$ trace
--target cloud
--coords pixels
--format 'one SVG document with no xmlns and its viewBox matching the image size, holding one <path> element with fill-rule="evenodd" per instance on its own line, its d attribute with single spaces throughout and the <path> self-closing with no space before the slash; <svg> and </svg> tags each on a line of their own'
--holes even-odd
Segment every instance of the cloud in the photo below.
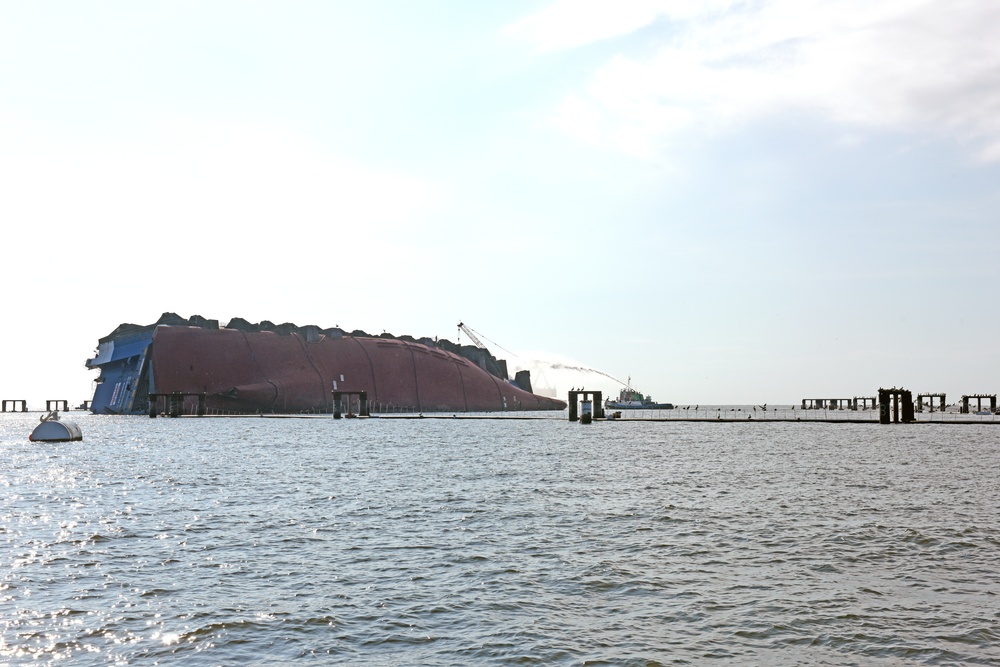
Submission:
<svg viewBox="0 0 1000 667">
<path fill-rule="evenodd" d="M 650 50 L 648 32 L 630 55 L 628 43 L 591 75 L 584 85 L 569 93 L 550 119 L 555 126 L 579 140 L 643 156 L 654 155 L 663 144 L 682 132 L 714 133 L 786 113 L 802 113 L 844 126 L 849 131 L 890 131 L 933 134 L 958 140 L 983 161 L 1000 161 L 1000 50 L 992 34 L 1000 18 L 1000 5 L 989 1 L 891 0 L 875 3 L 859 0 L 765 0 L 761 2 L 676 2 L 637 0 L 630 2 L 559 2 L 506 28 L 506 35 L 532 41 L 540 51 L 566 50 L 653 27 L 662 39 Z"/>
<path fill-rule="evenodd" d="M 628 0 L 621 2 L 609 2 L 605 0 L 557 0 L 552 5 L 505 28 L 502 33 L 508 38 L 519 39 L 534 43 L 539 52 L 558 51 L 629 34 L 648 25 L 662 16 L 677 18 L 692 18 L 707 12 L 725 11 L 732 4 L 731 0 Z"/>
</svg>

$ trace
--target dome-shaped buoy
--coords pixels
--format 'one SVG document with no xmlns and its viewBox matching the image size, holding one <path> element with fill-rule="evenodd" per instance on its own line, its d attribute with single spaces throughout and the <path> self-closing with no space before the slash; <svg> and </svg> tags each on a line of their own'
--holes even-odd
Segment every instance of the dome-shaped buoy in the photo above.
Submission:
<svg viewBox="0 0 1000 667">
<path fill-rule="evenodd" d="M 40 418 L 40 423 L 33 431 L 29 437 L 29 441 L 47 441 L 51 442 L 66 441 L 77 441 L 82 440 L 82 433 L 78 425 L 72 422 L 65 422 L 60 420 L 57 411 L 50 411 L 48 414 Z"/>
</svg>

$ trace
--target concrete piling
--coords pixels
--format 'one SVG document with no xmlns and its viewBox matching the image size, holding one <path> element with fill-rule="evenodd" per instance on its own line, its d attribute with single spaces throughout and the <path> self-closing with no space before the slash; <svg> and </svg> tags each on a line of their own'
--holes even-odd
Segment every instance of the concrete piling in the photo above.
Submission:
<svg viewBox="0 0 1000 667">
<path fill-rule="evenodd" d="M 342 418 L 341 407 L 343 397 L 346 396 L 348 401 L 348 416 L 355 416 L 350 411 L 352 401 L 352 397 L 358 396 L 359 406 L 359 416 L 366 417 L 370 417 L 367 393 L 366 391 L 333 391 L 333 418 L 338 419 Z"/>
<path fill-rule="evenodd" d="M 880 424 L 901 423 L 911 423 L 915 421 L 913 400 L 911 391 L 897 388 L 888 389 L 880 388 L 878 392 Z"/>
<path fill-rule="evenodd" d="M 585 401 L 592 401 L 593 407 L 592 418 L 596 418 L 600 419 L 604 418 L 604 411 L 602 395 L 602 391 L 590 391 L 581 389 L 579 390 L 569 390 L 568 397 L 569 421 L 573 422 L 578 421 L 578 403 L 580 400 Z"/>
<path fill-rule="evenodd" d="M 969 395 L 963 395 L 962 399 L 961 414 L 969 414 L 969 399 L 976 399 L 977 403 L 977 412 L 982 412 L 982 399 L 990 399 L 990 412 L 996 415 L 997 407 L 997 394 L 973 394 Z"/>
<path fill-rule="evenodd" d="M 205 415 L 206 411 L 206 393 L 202 392 L 173 392 L 169 393 L 149 393 L 149 418 L 155 418 L 159 412 L 159 399 L 163 398 L 165 405 L 165 414 L 171 417 L 179 417 L 183 412 L 185 400 L 189 397 L 197 397 L 197 402 L 196 415 L 200 417 Z"/>
<path fill-rule="evenodd" d="M 932 399 L 938 398 L 940 402 L 940 406 L 939 411 L 945 411 L 946 405 L 946 393 L 922 393 L 917 395 L 916 411 L 922 413 L 924 406 L 924 398 L 930 398 L 929 405 L 930 412 L 934 412 L 934 400 Z"/>
</svg>

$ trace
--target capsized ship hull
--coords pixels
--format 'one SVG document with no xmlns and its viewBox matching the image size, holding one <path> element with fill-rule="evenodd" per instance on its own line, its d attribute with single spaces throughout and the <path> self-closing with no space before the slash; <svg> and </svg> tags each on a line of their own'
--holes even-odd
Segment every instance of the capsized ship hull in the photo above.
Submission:
<svg viewBox="0 0 1000 667">
<path fill-rule="evenodd" d="M 193 413 L 200 393 L 207 413 L 282 413 L 331 412 L 333 392 L 366 392 L 372 413 L 404 411 L 434 412 L 563 410 L 566 402 L 534 394 L 486 370 L 469 359 L 440 347 L 406 339 L 348 335 L 327 335 L 314 327 L 283 331 L 158 324 L 102 340 L 98 355 L 87 363 L 88 367 L 101 369 L 101 377 L 90 408 L 94 413 L 143 414 L 150 410 L 150 395 L 188 394 L 183 412 Z"/>
</svg>

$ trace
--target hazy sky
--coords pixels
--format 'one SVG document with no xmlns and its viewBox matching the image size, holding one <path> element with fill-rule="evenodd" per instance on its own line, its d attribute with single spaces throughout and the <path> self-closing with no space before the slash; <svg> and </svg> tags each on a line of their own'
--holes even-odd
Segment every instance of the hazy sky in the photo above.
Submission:
<svg viewBox="0 0 1000 667">
<path fill-rule="evenodd" d="M 510 0 L 488 3 L 459 0 L 0 2 L 0 217 L 2 221 L 0 398 L 24 398 L 37 409 L 50 397 L 78 402 L 90 396 L 93 374 L 82 366 L 101 338 L 122 322 L 149 324 L 166 311 L 228 321 L 231 317 L 455 339 L 459 319 L 499 344 L 512 369 L 539 358 L 595 368 L 674 403 L 792 403 L 807 397 L 873 395 L 880 385 L 959 395 L 1000 391 L 998 280 L 1000 249 L 1000 4 L 990 0 L 753 0 Z"/>
</svg>

